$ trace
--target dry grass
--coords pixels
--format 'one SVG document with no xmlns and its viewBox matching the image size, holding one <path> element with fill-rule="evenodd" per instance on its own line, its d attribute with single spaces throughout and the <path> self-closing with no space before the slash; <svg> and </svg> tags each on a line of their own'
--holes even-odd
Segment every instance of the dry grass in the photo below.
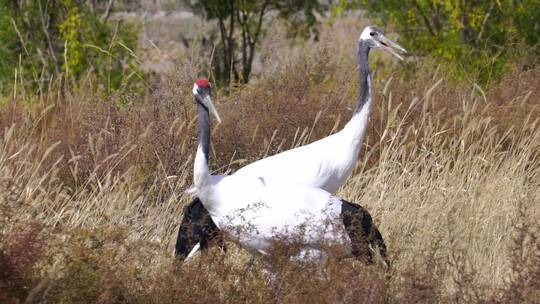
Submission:
<svg viewBox="0 0 540 304">
<path fill-rule="evenodd" d="M 430 63 L 418 63 L 406 69 L 377 55 L 373 62 L 376 105 L 359 167 L 338 194 L 368 208 L 386 240 L 393 266 L 390 272 L 333 258 L 320 265 L 291 264 L 281 253 L 269 261 L 281 278 L 278 288 L 268 283 L 259 262 L 249 269 L 247 255 L 233 245 L 225 256 L 215 249 L 182 266 L 172 259 L 172 248 L 182 208 L 190 199 L 183 191 L 191 182 L 191 164 L 195 143 L 195 113 L 190 91 L 196 67 L 185 62 L 147 95 L 101 96 L 89 81 L 63 95 L 35 97 L 23 96 L 2 106 L 0 115 L 0 302 L 26 302 L 233 303 L 330 303 L 428 303 L 441 302 L 510 303 L 537 302 L 540 297 L 540 190 L 539 69 L 524 70 L 518 65 L 505 76 L 513 85 L 482 88 L 472 84 L 456 84 L 445 80 L 442 70 Z M 221 173 L 259 158 L 327 135 L 344 124 L 354 105 L 357 86 L 353 50 L 360 21 L 345 18 L 322 32 L 320 42 L 307 42 L 284 57 L 282 40 L 271 41 L 261 68 L 265 71 L 253 85 L 233 90 L 228 96 L 218 90 L 216 98 L 225 123 L 215 129 L 213 167 Z"/>
</svg>

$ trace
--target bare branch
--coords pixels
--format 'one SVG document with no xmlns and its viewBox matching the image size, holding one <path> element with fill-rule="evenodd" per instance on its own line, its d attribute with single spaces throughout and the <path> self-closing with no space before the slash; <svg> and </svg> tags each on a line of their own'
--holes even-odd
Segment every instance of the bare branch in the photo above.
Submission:
<svg viewBox="0 0 540 304">
<path fill-rule="evenodd" d="M 45 16 L 46 12 L 44 12 L 42 7 L 41 5 L 41 1 L 38 1 L 39 8 L 40 14 L 40 19 L 43 31 L 45 35 L 47 42 L 50 54 L 54 61 L 55 65 L 55 70 L 58 75 L 59 72 L 58 67 L 59 63 L 55 53 L 51 37 L 48 29 L 49 25 L 49 24 L 45 22 Z"/>
<path fill-rule="evenodd" d="M 110 16 L 110 14 L 112 9 L 113 3 L 114 5 L 114 0 L 109 0 L 109 1 L 106 7 L 105 11 L 101 17 L 100 19 L 102 22 L 106 22 Z"/>
<path fill-rule="evenodd" d="M 412 2 L 414 6 L 418 11 L 423 20 L 431 35 L 434 36 L 436 35 L 429 19 L 422 8 L 416 0 L 413 0 Z"/>
<path fill-rule="evenodd" d="M 495 6 L 495 2 L 496 1 L 492 2 L 490 7 L 483 19 L 481 27 L 478 35 L 476 39 L 478 41 L 480 41 L 484 32 L 487 22 Z"/>
</svg>

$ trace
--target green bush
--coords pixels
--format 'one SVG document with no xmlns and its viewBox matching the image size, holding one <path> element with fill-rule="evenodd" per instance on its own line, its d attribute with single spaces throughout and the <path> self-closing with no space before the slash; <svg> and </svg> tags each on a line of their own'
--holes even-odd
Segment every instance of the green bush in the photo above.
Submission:
<svg viewBox="0 0 540 304">
<path fill-rule="evenodd" d="M 15 84 L 40 90 L 57 80 L 77 80 L 87 72 L 91 72 L 108 90 L 124 89 L 133 83 L 134 76 L 139 76 L 135 66 L 136 58 L 133 51 L 136 47 L 137 39 L 136 26 L 109 21 L 110 8 L 105 4 L 109 1 L 93 1 L 91 5 L 85 1 L 70 0 L 32 1 L 16 1 L 0 0 L 0 57 L 0 91 L 6 92 Z"/>
<path fill-rule="evenodd" d="M 540 0 L 502 0 L 498 1 L 484 0 L 469 1 L 455 0 L 383 0 L 377 1 L 365 0 L 339 1 L 333 10 L 334 14 L 343 14 L 347 8 L 360 7 L 367 10 L 368 14 L 380 23 L 394 27 L 402 37 L 403 43 L 414 55 L 434 55 L 453 68 L 458 78 L 471 77 L 478 81 L 486 83 L 493 79 L 499 78 L 506 63 L 518 55 L 515 45 L 526 45 L 530 47 L 536 46 L 540 37 Z"/>
</svg>

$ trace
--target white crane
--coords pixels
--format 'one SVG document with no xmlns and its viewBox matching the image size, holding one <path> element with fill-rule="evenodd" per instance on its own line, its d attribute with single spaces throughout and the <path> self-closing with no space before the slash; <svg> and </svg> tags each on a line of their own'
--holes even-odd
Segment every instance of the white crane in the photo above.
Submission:
<svg viewBox="0 0 540 304">
<path fill-rule="evenodd" d="M 397 52 L 406 53 L 405 49 L 384 36 L 383 32 L 375 27 L 369 26 L 362 31 L 358 41 L 358 61 L 360 73 L 360 92 L 355 110 L 351 119 L 341 131 L 307 145 L 286 151 L 280 153 L 255 162 L 240 169 L 233 175 L 258 176 L 286 180 L 313 187 L 320 188 L 334 194 L 342 186 L 350 175 L 355 166 L 365 134 L 372 105 L 371 83 L 368 58 L 371 49 L 381 49 L 386 51 L 400 59 L 404 59 Z M 208 217 L 206 211 L 196 198 L 187 208 L 179 232 L 176 249 L 176 253 L 185 257 L 191 255 L 198 250 L 199 246 L 205 247 L 208 241 L 216 232 L 216 228 Z"/>
<path fill-rule="evenodd" d="M 229 176 L 211 175 L 208 165 L 208 160 L 210 141 L 210 111 L 221 121 L 211 99 L 211 88 L 207 80 L 196 80 L 193 91 L 197 105 L 199 121 L 199 142 L 194 163 L 194 177 L 195 192 L 219 229 L 227 231 L 236 242 L 253 253 L 266 254 L 274 239 L 279 236 L 286 237 L 293 235 L 296 241 L 300 241 L 306 250 L 318 251 L 322 242 L 330 242 L 346 246 L 351 254 L 365 260 L 364 254 L 370 245 L 380 245 L 366 242 L 368 231 L 364 228 L 366 219 L 360 208 L 341 199 L 322 189 L 270 178 L 239 174 Z"/>
<path fill-rule="evenodd" d="M 403 58 L 392 48 L 405 52 L 403 48 L 385 37 L 381 31 L 374 27 L 369 26 L 365 28 L 359 38 L 358 45 L 358 59 L 360 70 L 360 92 L 355 110 L 352 117 L 342 130 L 334 134 L 309 144 L 274 155 L 246 166 L 238 170 L 235 175 L 241 174 L 284 179 L 323 189 L 334 194 L 346 181 L 355 167 L 364 138 L 372 105 L 371 82 L 368 58 L 370 50 L 379 48 L 389 52 L 401 59 Z"/>
</svg>

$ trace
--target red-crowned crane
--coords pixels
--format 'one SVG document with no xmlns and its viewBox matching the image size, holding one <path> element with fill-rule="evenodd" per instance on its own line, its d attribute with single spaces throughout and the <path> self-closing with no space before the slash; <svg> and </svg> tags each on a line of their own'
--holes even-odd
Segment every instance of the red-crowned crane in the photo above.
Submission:
<svg viewBox="0 0 540 304">
<path fill-rule="evenodd" d="M 307 145 L 286 151 L 280 153 L 255 162 L 240 169 L 233 175 L 247 175 L 281 179 L 323 189 L 334 194 L 345 182 L 350 175 L 356 164 L 367 126 L 372 104 L 371 83 L 368 58 L 371 49 L 381 49 L 386 51 L 400 59 L 403 59 L 397 52 L 406 53 L 403 48 L 389 39 L 376 27 L 368 26 L 362 32 L 358 41 L 358 61 L 360 73 L 360 92 L 355 110 L 351 119 L 341 131 Z M 198 198 L 184 209 L 184 217 L 179 230 L 175 253 L 184 258 L 190 256 L 201 247 L 205 248 L 209 240 L 214 238 L 218 230 Z M 367 211 L 361 209 L 368 215 Z"/>
</svg>

